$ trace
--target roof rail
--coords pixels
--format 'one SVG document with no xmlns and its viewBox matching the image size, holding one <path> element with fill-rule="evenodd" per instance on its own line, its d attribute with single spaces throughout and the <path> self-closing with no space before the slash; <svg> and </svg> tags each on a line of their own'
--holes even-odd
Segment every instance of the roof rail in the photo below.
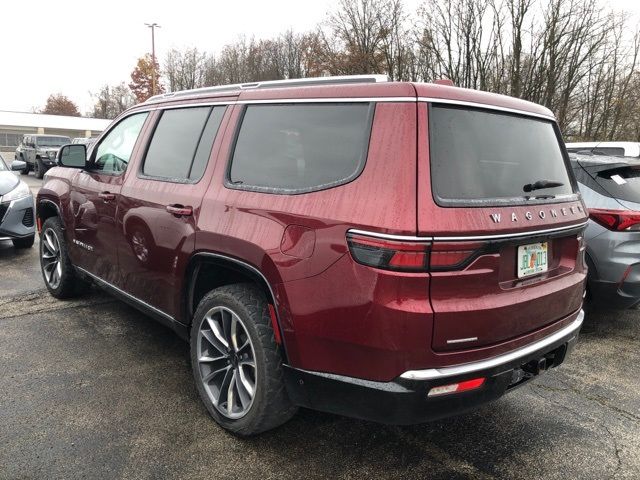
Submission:
<svg viewBox="0 0 640 480">
<path fill-rule="evenodd" d="M 149 98 L 143 103 L 150 103 L 166 99 L 196 96 L 204 96 L 208 94 L 230 91 L 237 91 L 255 89 L 286 87 L 339 84 L 360 83 L 371 83 L 388 82 L 390 78 L 386 75 L 348 75 L 345 76 L 308 77 L 304 78 L 254 82 L 248 83 L 224 85 L 185 90 L 156 95 Z"/>
</svg>

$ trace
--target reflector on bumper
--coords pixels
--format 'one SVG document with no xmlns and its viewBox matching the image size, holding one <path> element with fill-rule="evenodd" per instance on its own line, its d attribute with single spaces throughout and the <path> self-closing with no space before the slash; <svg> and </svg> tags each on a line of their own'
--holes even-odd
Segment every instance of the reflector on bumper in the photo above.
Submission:
<svg viewBox="0 0 640 480">
<path fill-rule="evenodd" d="M 461 382 L 444 385 L 431 388 L 428 394 L 428 397 L 432 397 L 456 393 L 460 393 L 466 391 L 474 390 L 479 388 L 485 383 L 485 377 L 468 380 Z"/>
</svg>

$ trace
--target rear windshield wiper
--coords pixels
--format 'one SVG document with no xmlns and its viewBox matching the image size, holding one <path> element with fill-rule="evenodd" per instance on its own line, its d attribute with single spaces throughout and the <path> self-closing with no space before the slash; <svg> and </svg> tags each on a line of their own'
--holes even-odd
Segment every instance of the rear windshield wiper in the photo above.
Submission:
<svg viewBox="0 0 640 480">
<path fill-rule="evenodd" d="M 561 182 L 546 180 L 539 180 L 534 183 L 526 184 L 522 187 L 524 192 L 531 192 L 537 190 L 558 187 L 565 185 Z"/>
</svg>

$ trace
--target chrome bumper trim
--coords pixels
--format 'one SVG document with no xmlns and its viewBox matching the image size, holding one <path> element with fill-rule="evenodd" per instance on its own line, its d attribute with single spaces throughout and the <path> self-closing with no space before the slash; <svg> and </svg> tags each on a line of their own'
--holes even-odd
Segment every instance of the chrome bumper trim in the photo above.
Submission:
<svg viewBox="0 0 640 480">
<path fill-rule="evenodd" d="M 465 364 L 447 367 L 419 370 L 410 370 L 400 375 L 401 378 L 412 380 L 430 380 L 443 378 L 471 373 L 496 367 L 513 361 L 542 349 L 578 331 L 582 325 L 585 315 L 583 310 L 581 310 L 574 322 L 551 335 L 519 349 L 486 360 Z"/>
</svg>

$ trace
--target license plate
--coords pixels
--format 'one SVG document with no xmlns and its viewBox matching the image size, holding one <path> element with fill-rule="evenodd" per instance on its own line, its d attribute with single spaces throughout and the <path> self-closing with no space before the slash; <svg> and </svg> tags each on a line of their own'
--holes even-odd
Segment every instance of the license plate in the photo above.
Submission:
<svg viewBox="0 0 640 480">
<path fill-rule="evenodd" d="M 548 245 L 546 241 L 541 243 L 538 243 L 520 246 L 518 247 L 517 258 L 517 268 L 518 278 L 534 275 L 548 270 Z"/>
</svg>

